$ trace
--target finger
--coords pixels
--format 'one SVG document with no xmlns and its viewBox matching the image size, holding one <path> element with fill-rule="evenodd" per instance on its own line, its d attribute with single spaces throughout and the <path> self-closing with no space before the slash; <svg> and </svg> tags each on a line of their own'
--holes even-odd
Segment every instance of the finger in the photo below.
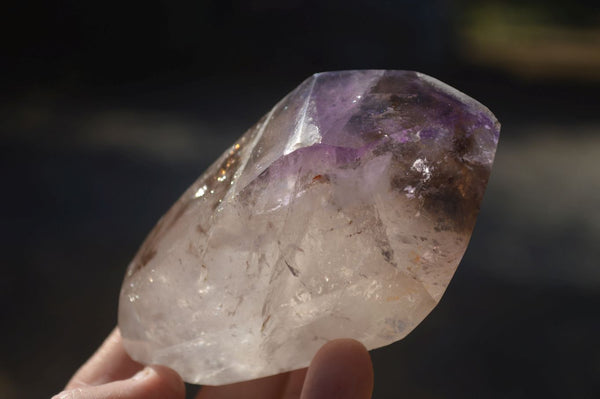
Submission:
<svg viewBox="0 0 600 399">
<path fill-rule="evenodd" d="M 141 364 L 134 361 L 128 356 L 123 347 L 122 340 L 119 330 L 115 328 L 96 352 L 92 356 L 74 375 L 67 385 L 65 389 L 103 384 L 114 381 L 128 378 L 143 368 Z"/>
<path fill-rule="evenodd" d="M 195 398 L 197 399 L 279 399 L 287 384 L 289 373 L 285 373 L 259 379 L 221 386 L 204 386 Z"/>
<path fill-rule="evenodd" d="M 349 339 L 338 339 L 325 344 L 317 353 L 313 359 L 307 373 L 306 378 L 302 392 L 301 399 L 367 399 L 371 397 L 373 386 L 373 372 L 371 360 L 368 352 L 364 346 L 357 341 Z"/>
<path fill-rule="evenodd" d="M 130 378 L 125 380 L 114 381 L 106 384 L 96 386 L 80 387 L 66 390 L 54 396 L 52 399 L 112 399 L 116 398 L 123 399 L 185 399 L 185 387 L 183 382 L 177 373 L 165 367 L 159 366 L 150 366 L 145 368 Z"/>
<path fill-rule="evenodd" d="M 286 386 L 281 397 L 283 399 L 299 399 L 301 394 L 302 389 L 308 369 L 306 368 L 302 369 L 293 371 L 289 374 Z"/>
</svg>

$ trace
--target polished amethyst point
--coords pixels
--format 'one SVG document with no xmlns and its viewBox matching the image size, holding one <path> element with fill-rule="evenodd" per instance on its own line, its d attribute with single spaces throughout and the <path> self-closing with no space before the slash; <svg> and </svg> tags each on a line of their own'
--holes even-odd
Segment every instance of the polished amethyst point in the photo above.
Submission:
<svg viewBox="0 0 600 399">
<path fill-rule="evenodd" d="M 328 340 L 343 337 L 356 338 L 370 349 L 386 345 L 403 338 L 434 308 L 445 290 L 467 246 L 485 190 L 498 139 L 499 124 L 487 107 L 437 80 L 417 72 L 372 70 L 316 73 L 288 95 L 216 161 L 171 208 L 149 235 L 128 269 L 121 292 L 119 322 L 126 349 L 136 361 L 166 365 L 178 371 L 187 382 L 216 385 L 252 379 L 307 366 L 314 353 Z"/>
</svg>

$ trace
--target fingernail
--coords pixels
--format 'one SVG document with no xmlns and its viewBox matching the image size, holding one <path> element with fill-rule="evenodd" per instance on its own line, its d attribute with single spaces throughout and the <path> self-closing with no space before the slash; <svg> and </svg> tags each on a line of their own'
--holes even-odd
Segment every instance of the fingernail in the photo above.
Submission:
<svg viewBox="0 0 600 399">
<path fill-rule="evenodd" d="M 82 393 L 82 389 L 78 388 L 74 389 L 70 389 L 62 392 L 52 397 L 52 399 L 71 399 L 77 397 Z"/>
<path fill-rule="evenodd" d="M 134 380 L 138 381 L 140 380 L 144 380 L 151 377 L 152 376 L 156 373 L 151 367 L 146 367 L 134 375 L 131 379 Z"/>
</svg>

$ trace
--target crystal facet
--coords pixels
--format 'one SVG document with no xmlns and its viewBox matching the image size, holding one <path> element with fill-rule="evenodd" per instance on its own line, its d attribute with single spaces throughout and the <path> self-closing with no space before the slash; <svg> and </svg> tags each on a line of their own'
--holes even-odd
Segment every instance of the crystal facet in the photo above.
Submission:
<svg viewBox="0 0 600 399">
<path fill-rule="evenodd" d="M 371 349 L 386 345 L 405 337 L 437 305 L 467 246 L 490 172 L 499 135 L 499 124 L 490 111 L 478 102 L 435 79 L 416 72 L 369 70 L 320 73 L 309 78 L 282 100 L 230 148 L 185 192 L 155 227 L 128 268 L 120 296 L 119 323 L 127 351 L 137 362 L 162 364 L 173 368 L 188 382 L 216 385 L 248 380 L 307 366 L 313 355 L 326 341 L 341 337 L 355 338 Z"/>
</svg>

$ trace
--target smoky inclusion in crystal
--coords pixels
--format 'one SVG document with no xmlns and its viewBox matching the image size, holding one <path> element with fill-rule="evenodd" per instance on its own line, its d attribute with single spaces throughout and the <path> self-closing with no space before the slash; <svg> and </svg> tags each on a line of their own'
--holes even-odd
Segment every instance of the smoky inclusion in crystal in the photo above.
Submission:
<svg viewBox="0 0 600 399">
<path fill-rule="evenodd" d="M 177 371 L 187 382 L 216 385 L 254 379 L 307 366 L 318 349 L 329 340 L 342 337 L 357 339 L 370 349 L 387 345 L 406 336 L 439 302 L 466 249 L 486 187 L 499 136 L 499 123 L 485 106 L 440 81 L 417 72 L 366 70 L 319 73 L 309 78 L 277 104 L 213 164 L 165 214 L 143 244 L 127 270 L 120 297 L 119 324 L 127 352 L 137 361 L 165 365 Z"/>
</svg>

